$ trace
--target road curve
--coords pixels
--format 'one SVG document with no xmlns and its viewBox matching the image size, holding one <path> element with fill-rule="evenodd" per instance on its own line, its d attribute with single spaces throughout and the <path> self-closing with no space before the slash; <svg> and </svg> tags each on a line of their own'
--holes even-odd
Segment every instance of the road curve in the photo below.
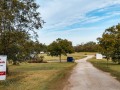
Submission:
<svg viewBox="0 0 120 90">
<path fill-rule="evenodd" d="M 71 75 L 69 79 L 68 78 L 68 82 L 63 89 L 64 90 L 120 90 L 120 82 L 119 82 L 116 80 L 109 74 L 105 72 L 99 70 L 94 67 L 93 66 L 92 64 L 86 61 L 88 59 L 94 57 L 92 56 L 87 56 L 87 57 L 81 60 L 78 60 L 77 63 L 78 63 L 75 67 L 71 73 Z"/>
</svg>

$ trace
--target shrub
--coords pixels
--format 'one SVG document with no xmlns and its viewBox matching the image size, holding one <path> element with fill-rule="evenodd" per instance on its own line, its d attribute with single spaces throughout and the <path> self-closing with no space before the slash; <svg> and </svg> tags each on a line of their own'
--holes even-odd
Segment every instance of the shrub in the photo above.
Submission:
<svg viewBox="0 0 120 90">
<path fill-rule="evenodd" d="M 28 61 L 28 63 L 48 63 L 46 61 L 42 61 L 44 60 L 44 56 L 39 56 L 41 57 L 37 57 L 35 58 L 37 59 Z"/>
</svg>

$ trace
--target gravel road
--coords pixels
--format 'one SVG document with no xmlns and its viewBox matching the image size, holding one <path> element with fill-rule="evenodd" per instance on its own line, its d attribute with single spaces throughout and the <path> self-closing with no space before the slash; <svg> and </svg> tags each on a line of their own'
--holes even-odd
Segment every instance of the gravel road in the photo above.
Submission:
<svg viewBox="0 0 120 90">
<path fill-rule="evenodd" d="M 109 74 L 105 72 L 99 70 L 94 67 L 93 66 L 92 64 L 86 61 L 88 59 L 94 57 L 92 56 L 87 56 L 87 57 L 81 60 L 78 60 L 77 63 L 78 63 L 71 73 L 71 75 L 69 79 L 68 80 L 67 86 L 66 84 L 63 90 L 120 90 L 120 82 L 119 82 L 116 80 Z"/>
</svg>

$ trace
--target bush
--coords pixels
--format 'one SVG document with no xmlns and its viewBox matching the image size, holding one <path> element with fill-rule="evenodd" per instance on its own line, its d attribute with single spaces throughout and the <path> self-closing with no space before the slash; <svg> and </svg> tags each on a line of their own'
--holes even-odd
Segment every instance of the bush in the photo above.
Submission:
<svg viewBox="0 0 120 90">
<path fill-rule="evenodd" d="M 20 65 L 20 62 L 19 61 L 15 61 L 14 60 L 13 65 Z"/>
<path fill-rule="evenodd" d="M 42 61 L 44 60 L 44 56 L 39 56 L 41 57 L 36 57 L 36 59 L 34 60 L 28 61 L 28 63 L 48 63 L 46 61 Z"/>
<path fill-rule="evenodd" d="M 31 60 L 32 61 L 28 61 L 28 63 L 47 63 L 47 61 L 43 61 Z"/>
</svg>

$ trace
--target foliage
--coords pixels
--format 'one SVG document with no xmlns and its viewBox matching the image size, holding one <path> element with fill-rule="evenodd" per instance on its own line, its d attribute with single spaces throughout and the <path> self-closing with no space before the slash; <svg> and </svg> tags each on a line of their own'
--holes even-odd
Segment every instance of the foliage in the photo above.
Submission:
<svg viewBox="0 0 120 90">
<path fill-rule="evenodd" d="M 39 51 L 43 51 L 43 46 L 45 51 L 46 45 L 44 45 L 36 41 L 37 42 L 35 42 L 31 40 L 29 35 L 25 32 L 17 31 L 12 31 L 14 32 L 5 31 L 7 32 L 3 32 L 5 33 L 4 36 L 1 36 L 0 39 L 1 40 L 0 45 L 0 54 L 4 54 L 4 52 L 5 50 L 8 57 L 9 61 L 10 60 L 12 59 L 14 62 L 15 65 L 16 63 L 16 61 L 20 61 L 20 62 L 24 60 L 31 59 L 32 59 L 31 54 L 33 54 L 37 55 L 37 54 L 41 52 Z M 6 47 L 3 45 L 7 45 Z M 4 38 L 5 37 L 7 38 Z"/>
<path fill-rule="evenodd" d="M 25 43 L 29 38 L 29 36 L 24 32 L 16 31 L 8 32 L 10 31 L 6 31 L 5 30 L 4 35 L 1 35 L 0 40 L 1 40 L 0 45 L 0 54 L 5 54 L 6 53 L 8 57 L 8 59 L 16 60 L 16 56 L 20 51 L 21 48 L 24 42 Z"/>
<path fill-rule="evenodd" d="M 98 46 L 95 42 L 91 41 L 89 42 L 88 42 L 84 44 L 83 43 L 74 47 L 75 51 L 78 52 L 97 52 Z"/>
<path fill-rule="evenodd" d="M 100 48 L 100 52 L 106 56 L 108 60 L 110 57 L 111 57 L 113 61 L 120 63 L 120 24 L 117 25 L 112 27 L 111 27 L 107 29 L 106 29 L 101 38 L 98 38 Z"/>
<path fill-rule="evenodd" d="M 35 0 L 1 0 L 0 3 L 0 54 L 7 55 L 9 60 L 10 59 L 12 59 L 16 64 L 16 60 L 24 60 L 30 58 L 30 54 L 34 53 L 34 52 L 38 53 L 43 45 L 37 42 L 32 41 L 33 39 L 37 39 L 37 34 L 35 30 L 36 29 L 42 28 L 44 21 L 41 19 L 40 14 L 37 10 L 39 7 L 40 6 L 35 3 Z"/>
<path fill-rule="evenodd" d="M 35 3 L 35 0 L 1 0 L 0 7 L 1 12 L 0 13 L 0 21 L 2 21 L 0 25 L 1 25 L 0 27 L 3 31 L 6 30 L 10 30 L 10 27 L 12 31 L 13 29 L 15 30 L 26 31 L 27 29 L 27 32 L 32 31 L 34 32 L 34 29 L 39 29 L 37 28 L 42 27 L 43 20 L 41 20 L 40 14 L 41 13 L 37 12 L 37 10 L 39 7 L 40 6 Z M 4 26 L 3 24 L 4 22 Z"/>
<path fill-rule="evenodd" d="M 44 60 L 44 56 L 37 56 L 33 59 L 35 60 L 29 60 L 28 63 L 47 63 L 47 61 L 45 62 L 46 61 L 42 61 Z"/>
<path fill-rule="evenodd" d="M 39 58 L 42 62 L 44 58 L 44 56 L 41 56 Z"/>
<path fill-rule="evenodd" d="M 74 51 L 72 44 L 72 42 L 65 39 L 64 40 L 59 38 L 57 40 L 52 42 L 48 47 L 48 52 L 50 52 L 50 55 L 53 56 L 59 56 L 60 60 L 61 63 L 61 55 L 64 54 L 62 55 L 67 55 L 67 53 L 73 53 Z"/>
</svg>

